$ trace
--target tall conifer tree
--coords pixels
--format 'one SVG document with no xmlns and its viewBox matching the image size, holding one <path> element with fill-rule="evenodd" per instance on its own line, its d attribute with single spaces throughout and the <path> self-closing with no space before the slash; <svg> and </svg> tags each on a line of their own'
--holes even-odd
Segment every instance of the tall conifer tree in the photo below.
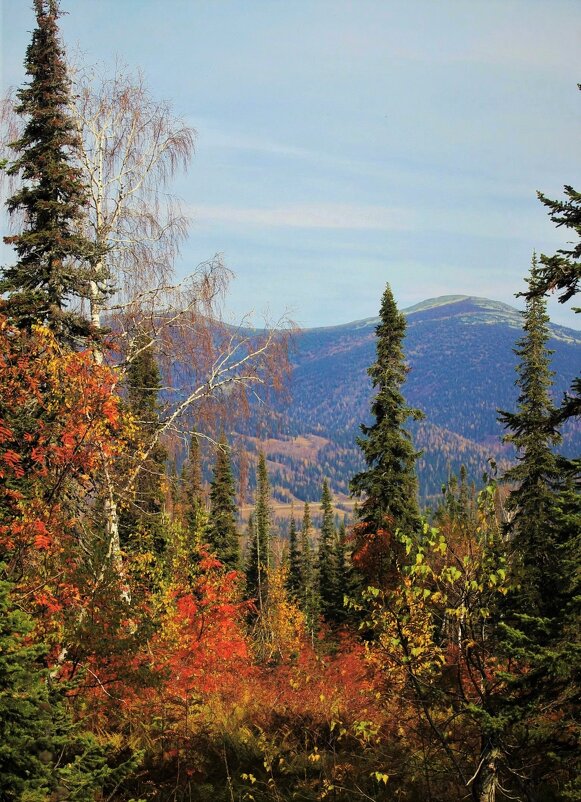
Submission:
<svg viewBox="0 0 581 802">
<path fill-rule="evenodd" d="M 549 335 L 545 298 L 534 293 L 538 280 L 538 261 L 533 257 L 528 285 L 531 292 L 524 313 L 524 334 L 514 351 L 519 358 L 517 384 L 520 389 L 516 412 L 500 412 L 500 419 L 508 430 L 505 440 L 511 442 L 517 450 L 517 464 L 505 473 L 505 480 L 517 483 L 508 500 L 508 508 L 513 512 L 509 527 L 512 552 L 521 564 L 522 593 L 527 597 L 528 603 L 522 612 L 536 614 L 555 602 L 560 590 L 560 573 L 556 527 L 557 511 L 556 485 L 558 481 L 558 464 L 553 448 L 561 440 L 551 425 L 555 410 L 550 395 L 553 373 L 550 367 L 550 353 L 547 346 Z"/>
<path fill-rule="evenodd" d="M 559 302 L 564 303 L 573 298 L 580 290 L 581 274 L 581 193 L 569 185 L 564 185 L 565 200 L 553 200 L 548 198 L 541 192 L 537 193 L 539 199 L 549 211 L 550 217 L 557 227 L 564 227 L 576 235 L 577 240 L 571 242 L 571 247 L 559 249 L 553 256 L 541 254 L 538 278 L 533 287 L 529 286 L 527 297 L 542 297 L 550 291 L 560 290 Z M 573 380 L 570 392 L 566 395 L 554 416 L 554 424 L 559 425 L 568 419 L 581 416 L 581 374 Z M 579 458 L 571 460 L 559 460 L 562 473 L 569 484 L 578 484 L 581 467 Z M 564 500 L 564 506 L 570 507 L 571 494 L 569 490 L 569 501 Z M 581 309 L 573 307 L 577 314 Z M 581 83 L 577 87 L 581 91 Z"/>
<path fill-rule="evenodd" d="M 185 516 L 185 521 L 194 540 L 199 536 L 202 523 L 205 519 L 203 483 L 199 440 L 195 431 L 191 437 L 188 457 L 183 466 L 181 487 Z"/>
<path fill-rule="evenodd" d="M 563 459 L 554 454 L 553 449 L 560 439 L 554 427 L 557 420 L 549 392 L 552 380 L 547 342 L 549 334 L 545 300 L 537 263 L 533 257 L 524 316 L 524 334 L 515 351 L 519 358 L 517 384 L 520 389 L 516 413 L 501 412 L 501 418 L 508 430 L 507 438 L 517 447 L 517 464 L 504 475 L 516 484 L 507 503 L 514 516 L 507 527 L 510 562 L 515 581 L 501 612 L 499 630 L 499 649 L 512 661 L 516 655 L 514 676 L 508 674 L 504 704 L 497 704 L 496 731 L 518 721 L 518 734 L 522 739 L 520 756 L 512 741 L 513 760 L 520 759 L 522 767 L 516 776 L 523 776 L 525 788 L 534 792 L 555 772 L 571 769 L 578 754 L 574 733 L 578 731 L 578 679 L 581 668 L 579 641 L 580 605 L 579 580 L 581 509 L 579 492 L 572 487 L 570 467 L 563 473 Z"/>
<path fill-rule="evenodd" d="M 401 389 L 408 371 L 404 359 L 403 346 L 406 324 L 404 315 L 397 309 L 389 283 L 382 298 L 379 324 L 376 328 L 376 361 L 368 370 L 376 394 L 372 402 L 371 411 L 375 420 L 371 425 L 361 425 L 362 435 L 357 441 L 362 451 L 367 467 L 351 480 L 351 490 L 354 495 L 363 499 L 357 515 L 363 525 L 360 529 L 361 536 L 358 547 L 380 530 L 392 531 L 397 528 L 409 533 L 418 530 L 421 524 L 417 498 L 417 480 L 415 467 L 419 452 L 414 450 L 411 437 L 405 426 L 408 419 L 418 419 L 423 416 L 420 411 L 407 406 Z M 374 571 L 378 578 L 385 578 L 396 552 L 394 552 L 380 556 L 381 565 L 375 566 Z"/>
<path fill-rule="evenodd" d="M 336 590 L 338 581 L 334 550 L 333 546 L 336 538 L 336 533 L 334 521 L 334 513 L 328 481 L 325 479 L 323 483 L 321 503 L 322 520 L 318 553 L 318 569 L 319 591 L 321 611 L 325 619 L 329 620 L 332 616 L 336 598 Z"/>
<path fill-rule="evenodd" d="M 261 559 L 266 569 L 270 568 L 270 541 L 271 519 L 270 496 L 270 487 L 265 455 L 261 452 L 259 455 L 257 475 L 257 496 L 254 516 L 257 535 L 260 546 Z"/>
<path fill-rule="evenodd" d="M 210 508 L 208 524 L 206 531 L 206 539 L 211 548 L 226 568 L 237 570 L 240 566 L 240 551 L 239 538 L 236 521 L 237 511 L 234 480 L 227 441 L 223 434 L 218 444 L 213 478 L 210 484 Z"/>
<path fill-rule="evenodd" d="M 317 568 L 314 561 L 312 543 L 311 545 L 312 523 L 309 504 L 305 501 L 300 537 L 301 571 L 301 580 L 300 605 L 306 619 L 307 628 L 313 637 L 318 627 L 318 622 L 320 606 L 319 600 Z"/>
<path fill-rule="evenodd" d="M 261 452 L 258 459 L 256 496 L 253 517 L 253 528 L 246 574 L 248 596 L 257 599 L 260 611 L 266 603 L 267 595 L 268 572 L 270 565 L 270 529 L 271 525 L 270 490 L 265 455 Z"/>
<path fill-rule="evenodd" d="M 159 554 L 164 548 L 163 524 L 161 520 L 164 507 L 165 493 L 164 484 L 166 471 L 167 451 L 161 443 L 156 443 L 136 480 L 132 495 L 120 513 L 120 531 L 122 542 L 131 542 L 140 549 L 144 546 Z M 154 344 L 146 334 L 135 338 L 132 357 L 129 363 L 126 379 L 128 406 L 135 419 L 136 427 L 135 441 L 132 445 L 135 450 L 147 450 L 159 429 L 159 394 L 161 386 L 161 378 L 154 350 Z"/>
<path fill-rule="evenodd" d="M 294 600 L 300 598 L 300 592 L 302 579 L 301 574 L 301 556 L 298 539 L 298 535 L 294 513 L 292 511 L 289 528 L 289 567 L 287 579 L 287 590 Z"/>
<path fill-rule="evenodd" d="M 88 266 L 95 255 L 95 246 L 79 232 L 87 197 L 80 171 L 74 164 L 74 153 L 78 146 L 78 136 L 68 110 L 70 88 L 63 52 L 59 41 L 57 21 L 59 13 L 58 0 L 35 0 L 36 26 L 26 55 L 25 66 L 31 82 L 18 92 L 17 112 L 27 119 L 23 134 L 12 146 L 18 156 L 7 172 L 21 177 L 23 183 L 7 202 L 8 212 L 22 214 L 26 227 L 18 234 L 3 239 L 15 249 L 18 260 L 15 265 L 2 269 L 0 292 L 9 294 L 7 309 L 12 322 L 22 328 L 29 328 L 34 323 L 42 323 L 50 327 L 63 342 L 73 342 L 89 334 L 89 323 L 70 307 L 77 298 L 85 296 L 90 271 Z"/>
<path fill-rule="evenodd" d="M 348 612 L 345 606 L 344 601 L 345 595 L 349 596 L 354 591 L 352 572 L 347 559 L 347 537 L 345 521 L 343 520 L 336 535 L 335 541 L 333 547 L 336 575 L 336 581 L 333 589 L 334 593 L 330 613 L 331 620 L 338 624 L 342 623 L 348 618 Z"/>
</svg>

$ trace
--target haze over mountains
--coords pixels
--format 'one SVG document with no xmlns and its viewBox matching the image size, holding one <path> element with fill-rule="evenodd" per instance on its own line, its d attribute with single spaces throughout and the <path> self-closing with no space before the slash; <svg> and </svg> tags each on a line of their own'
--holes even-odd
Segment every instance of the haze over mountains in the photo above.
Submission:
<svg viewBox="0 0 581 802">
<path fill-rule="evenodd" d="M 497 421 L 497 409 L 513 410 L 517 397 L 514 346 L 522 334 L 522 315 L 508 304 L 477 297 L 454 295 L 430 299 L 404 310 L 408 323 L 405 350 L 410 369 L 404 391 L 408 404 L 424 411 L 426 420 L 411 426 L 416 447 L 423 452 L 418 464 L 422 502 L 432 506 L 450 472 L 457 473 L 464 463 L 472 480 L 479 483 L 491 457 L 501 466 L 512 456 L 509 448 L 501 442 L 502 428 Z M 371 318 L 338 326 L 303 330 L 297 335 L 292 355 L 291 400 L 277 399 L 267 413 L 256 410 L 251 420 L 239 427 L 238 433 L 249 451 L 265 447 L 275 501 L 319 501 L 322 479 L 327 476 L 338 505 L 348 509 L 348 480 L 362 466 L 356 440 L 361 422 L 369 420 L 369 405 L 372 393 L 366 370 L 375 358 L 375 327 L 379 319 Z M 581 333 L 558 325 L 551 326 L 552 367 L 555 372 L 553 394 L 558 402 L 578 371 L 581 360 Z M 578 422 L 565 432 L 563 451 L 577 454 L 581 443 L 581 427 Z"/>
</svg>

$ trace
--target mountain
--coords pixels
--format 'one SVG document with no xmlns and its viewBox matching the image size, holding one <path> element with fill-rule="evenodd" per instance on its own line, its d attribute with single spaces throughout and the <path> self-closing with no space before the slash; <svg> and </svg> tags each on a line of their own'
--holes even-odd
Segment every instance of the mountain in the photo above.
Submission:
<svg viewBox="0 0 581 802">
<path fill-rule="evenodd" d="M 425 411 L 426 420 L 412 426 L 415 445 L 424 452 L 418 463 L 422 503 L 433 504 L 450 472 L 457 473 L 464 463 L 472 480 L 479 483 L 491 457 L 502 467 L 512 455 L 509 448 L 501 443 L 502 430 L 497 421 L 497 409 L 513 410 L 517 396 L 514 347 L 521 334 L 522 315 L 509 305 L 483 298 L 455 295 L 426 300 L 403 311 L 407 319 L 405 350 L 410 369 L 404 392 L 408 403 Z M 301 330 L 293 341 L 290 399 L 278 398 L 266 413 L 255 408 L 252 418 L 237 431 L 247 450 L 254 451 L 258 448 L 257 431 L 267 454 L 271 481 L 278 501 L 318 501 L 323 477 L 327 477 L 340 506 L 349 507 L 348 488 L 349 478 L 362 466 L 356 440 L 361 422 L 369 422 L 371 387 L 366 371 L 375 358 L 375 328 L 379 318 L 370 318 L 339 326 Z M 581 333 L 561 326 L 551 326 L 551 337 L 548 347 L 553 350 L 554 396 L 557 402 L 568 388 L 581 363 Z M 563 446 L 565 453 L 578 453 L 581 442 L 581 427 L 578 421 L 568 427 Z"/>
</svg>

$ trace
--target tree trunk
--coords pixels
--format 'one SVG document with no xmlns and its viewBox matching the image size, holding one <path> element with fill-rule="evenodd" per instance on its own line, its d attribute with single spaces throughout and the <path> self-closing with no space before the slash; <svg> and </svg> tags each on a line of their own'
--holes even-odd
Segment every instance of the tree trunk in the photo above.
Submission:
<svg viewBox="0 0 581 802">
<path fill-rule="evenodd" d="M 476 799 L 480 802 L 495 802 L 496 798 L 496 793 L 498 785 L 497 766 L 500 753 L 498 749 L 487 743 L 484 747 L 482 754 L 481 761 L 475 782 Z"/>
<path fill-rule="evenodd" d="M 90 315 L 92 326 L 96 331 L 100 331 L 101 327 L 101 322 L 100 318 L 101 310 L 101 302 L 99 289 L 96 281 L 90 280 L 90 295 L 89 299 L 90 309 Z M 103 364 L 103 353 L 100 341 L 94 341 L 93 346 L 93 356 L 95 363 L 99 365 Z"/>
</svg>

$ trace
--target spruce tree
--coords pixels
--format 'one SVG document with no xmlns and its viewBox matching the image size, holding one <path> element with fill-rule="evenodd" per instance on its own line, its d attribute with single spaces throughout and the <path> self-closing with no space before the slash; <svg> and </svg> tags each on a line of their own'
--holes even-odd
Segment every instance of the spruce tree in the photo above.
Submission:
<svg viewBox="0 0 581 802">
<path fill-rule="evenodd" d="M 254 519 L 254 514 L 250 512 L 246 529 L 246 542 L 244 566 L 246 589 L 246 595 L 248 599 L 258 598 L 257 590 L 258 584 L 258 565 L 255 551 L 256 547 L 256 539 Z"/>
<path fill-rule="evenodd" d="M 270 567 L 270 539 L 271 519 L 270 496 L 270 487 L 265 456 L 262 452 L 259 455 L 257 477 L 257 496 L 254 516 L 256 528 L 257 538 L 260 543 L 260 547 L 261 559 L 266 570 Z"/>
<path fill-rule="evenodd" d="M 418 490 L 415 466 L 419 453 L 414 450 L 410 434 L 405 427 L 407 420 L 422 418 L 421 412 L 406 405 L 401 389 L 408 371 L 404 359 L 403 346 L 406 324 L 404 315 L 397 309 L 389 283 L 383 295 L 380 312 L 380 322 L 376 329 L 376 362 L 367 370 L 376 393 L 370 407 L 375 421 L 370 425 L 361 425 L 362 436 L 357 439 L 367 467 L 351 480 L 351 490 L 354 495 L 363 499 L 357 515 L 361 523 L 358 547 L 362 546 L 369 537 L 373 538 L 379 530 L 393 531 L 399 529 L 408 532 L 417 531 L 421 525 L 417 497 Z M 380 556 L 380 565 L 375 566 L 374 572 L 379 580 L 384 579 L 393 561 L 395 552 Z"/>
<path fill-rule="evenodd" d="M 211 549 L 227 569 L 238 570 L 240 566 L 240 552 L 239 537 L 237 527 L 237 511 L 234 480 L 227 441 L 223 434 L 217 447 L 216 461 L 210 486 L 210 507 L 208 524 L 205 537 Z"/>
<path fill-rule="evenodd" d="M 549 392 L 552 381 L 547 340 L 549 335 L 545 298 L 538 290 L 539 273 L 533 257 L 524 316 L 524 335 L 517 345 L 519 394 L 516 413 L 501 412 L 501 419 L 509 431 L 507 437 L 517 448 L 517 464 L 505 474 L 505 479 L 516 483 L 506 503 L 513 516 L 507 527 L 508 550 L 514 581 L 499 617 L 499 649 L 515 668 L 513 675 L 507 674 L 504 705 L 497 704 L 498 717 L 495 726 L 519 722 L 515 728 L 520 739 L 520 755 L 512 743 L 513 761 L 520 760 L 527 794 L 533 793 L 560 772 L 573 773 L 576 747 L 573 733 L 578 732 L 577 709 L 578 679 L 581 668 L 579 641 L 580 603 L 579 581 L 581 510 L 579 491 L 574 488 L 569 472 L 562 472 L 562 460 L 552 452 L 560 438 L 554 428 L 555 413 Z"/>
<path fill-rule="evenodd" d="M 294 599 L 300 598 L 300 592 L 302 579 L 301 572 L 301 555 L 299 547 L 298 536 L 294 512 L 291 512 L 291 516 L 289 528 L 289 568 L 287 578 L 287 589 L 290 595 Z"/>
<path fill-rule="evenodd" d="M 517 385 L 520 389 L 516 412 L 500 412 L 500 419 L 508 430 L 504 439 L 515 446 L 517 453 L 517 464 L 505 473 L 504 479 L 517 485 L 510 495 L 507 505 L 513 516 L 508 527 L 512 551 L 521 566 L 522 592 L 529 600 L 523 612 L 538 614 L 556 601 L 560 591 L 560 573 L 557 534 L 555 530 L 557 500 L 555 490 L 559 472 L 556 457 L 553 449 L 561 439 L 550 424 L 555 410 L 550 395 L 553 373 L 550 367 L 550 353 L 547 346 L 549 335 L 545 298 L 534 293 L 538 280 L 538 261 L 533 257 L 528 285 L 531 292 L 524 313 L 524 335 L 518 342 L 515 353 L 519 359 Z"/>
<path fill-rule="evenodd" d="M 261 451 L 258 461 L 256 482 L 257 486 L 253 519 L 253 528 L 246 574 L 248 596 L 257 599 L 259 609 L 262 610 L 266 602 L 268 590 L 268 572 L 270 565 L 270 529 L 271 525 L 270 490 L 265 456 Z"/>
<path fill-rule="evenodd" d="M 318 591 L 318 580 L 311 542 L 312 524 L 309 504 L 305 501 L 300 537 L 301 571 L 301 577 L 300 606 L 305 616 L 307 628 L 313 638 L 317 630 L 320 607 Z"/>
<path fill-rule="evenodd" d="M 185 517 L 185 521 L 193 541 L 199 539 L 200 528 L 205 517 L 204 504 L 204 494 L 202 477 L 201 456 L 198 435 L 194 431 L 191 436 L 188 457 L 182 468 L 181 484 Z"/>
<path fill-rule="evenodd" d="M 45 754 L 52 756 L 50 751 L 52 723 L 49 711 L 46 670 L 42 669 L 41 658 L 45 650 L 40 646 L 26 643 L 26 639 L 33 627 L 31 619 L 11 602 L 11 583 L 1 579 L 0 585 L 0 784 L 2 788 L 0 799 L 20 799 L 26 791 L 33 798 L 42 798 L 43 792 L 48 796 L 52 760 L 45 758 Z"/>
<path fill-rule="evenodd" d="M 4 242 L 14 247 L 17 257 L 17 263 L 2 270 L 0 293 L 8 293 L 7 313 L 14 325 L 29 329 L 33 323 L 42 323 L 51 328 L 62 342 L 76 342 L 90 333 L 89 323 L 71 307 L 79 297 L 86 297 L 90 271 L 88 265 L 95 256 L 95 246 L 79 232 L 87 196 L 80 171 L 74 164 L 74 154 L 79 144 L 78 135 L 68 111 L 70 89 L 63 52 L 59 41 L 57 21 L 59 12 L 57 0 L 34 0 L 36 26 L 26 55 L 25 66 L 31 82 L 18 92 L 17 113 L 27 118 L 22 137 L 11 144 L 18 157 L 8 168 L 8 174 L 21 176 L 22 184 L 7 202 L 9 213 L 23 216 L 26 228 L 18 234 L 4 238 Z"/>
<path fill-rule="evenodd" d="M 121 761 L 104 738 L 100 742 L 90 733 L 82 730 L 80 724 L 75 724 L 68 710 L 64 687 L 51 681 L 44 660 L 49 648 L 35 642 L 31 636 L 35 625 L 30 617 L 13 598 L 14 585 L 5 578 L 5 565 L 0 564 L 0 800 L 8 802 L 19 800 L 30 802 L 44 802 L 49 799 L 91 800 L 113 793 L 122 780 L 130 774 L 137 762 L 127 750 Z"/>
<path fill-rule="evenodd" d="M 164 537 L 162 516 L 165 497 L 164 485 L 166 472 L 167 451 L 161 443 L 157 442 L 149 455 L 137 477 L 131 497 L 122 509 L 120 516 L 120 534 L 123 543 L 130 544 L 138 550 L 151 550 L 158 554 L 164 551 Z M 154 351 L 154 344 L 147 335 L 139 335 L 135 339 L 126 377 L 127 405 L 135 420 L 136 434 L 132 446 L 135 451 L 142 451 L 149 448 L 159 429 L 159 394 L 161 386 L 161 378 Z"/>
<path fill-rule="evenodd" d="M 327 479 L 323 482 L 321 502 L 322 522 L 320 534 L 318 553 L 318 573 L 320 606 L 321 612 L 326 620 L 331 620 L 336 598 L 338 577 L 337 576 L 337 569 L 335 561 L 334 544 L 336 537 L 332 499 Z"/>
<path fill-rule="evenodd" d="M 354 589 L 353 578 L 352 571 L 348 562 L 347 553 L 347 537 L 345 521 L 343 520 L 336 535 L 333 550 L 336 575 L 336 579 L 333 591 L 332 605 L 328 614 L 331 620 L 337 624 L 343 623 L 348 617 L 348 612 L 345 606 L 344 601 L 345 596 L 350 596 Z"/>
</svg>

